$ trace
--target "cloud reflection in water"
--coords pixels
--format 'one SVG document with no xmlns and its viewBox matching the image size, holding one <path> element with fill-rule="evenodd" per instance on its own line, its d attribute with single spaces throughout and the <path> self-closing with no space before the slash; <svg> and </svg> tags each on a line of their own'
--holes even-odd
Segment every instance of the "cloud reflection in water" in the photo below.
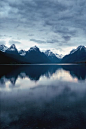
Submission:
<svg viewBox="0 0 86 129">
<path fill-rule="evenodd" d="M 16 128 L 21 129 L 37 129 L 35 128 L 41 129 L 45 128 L 46 129 L 68 129 L 66 128 L 74 129 L 78 128 L 79 129 L 85 129 L 86 127 L 86 75 L 85 66 L 71 66 L 73 67 L 67 66 L 25 66 L 27 67 L 23 66 L 21 67 L 19 66 L 14 69 L 14 68 L 9 72 L 4 73 L 1 77 L 1 80 L 4 75 L 5 80 L 8 79 L 2 84 L 1 82 L 0 90 L 1 96 L 0 100 L 1 104 L 1 111 L 0 115 L 1 129 L 12 129 Z M 15 78 L 14 80 L 16 80 L 14 84 L 14 85 L 10 83 L 9 79 L 13 80 L 11 78 Z M 10 92 L 7 92 L 7 90 L 2 90 L 4 89 L 8 89 L 9 86 Z M 82 69 L 81 74 L 80 73 L 80 69 L 81 71 Z M 84 70 L 83 75 L 82 74 L 82 70 L 83 72 Z M 75 72 L 77 71 L 78 73 Z"/>
</svg>

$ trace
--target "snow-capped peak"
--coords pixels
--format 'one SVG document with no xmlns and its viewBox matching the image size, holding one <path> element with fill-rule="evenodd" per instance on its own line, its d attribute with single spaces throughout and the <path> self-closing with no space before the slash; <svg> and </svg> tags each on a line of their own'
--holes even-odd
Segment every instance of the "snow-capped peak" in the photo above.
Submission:
<svg viewBox="0 0 86 129">
<path fill-rule="evenodd" d="M 83 46 L 81 45 L 79 46 L 75 49 L 74 49 L 69 53 L 72 54 L 79 50 L 80 52 L 83 48 L 86 52 L 86 48 Z"/>
<path fill-rule="evenodd" d="M 36 46 L 32 47 L 28 50 L 30 51 L 34 51 L 32 50 L 36 51 L 40 51 L 38 47 Z"/>
<path fill-rule="evenodd" d="M 0 51 L 5 52 L 8 48 L 4 45 L 0 45 Z"/>
<path fill-rule="evenodd" d="M 55 54 L 57 58 L 62 59 L 64 56 L 61 54 L 56 54 L 58 53 Z"/>
<path fill-rule="evenodd" d="M 50 50 L 46 50 L 45 53 L 47 56 L 55 56 L 60 59 L 64 56 L 62 55 L 60 55 L 56 53 L 54 53 L 51 51 Z"/>
<path fill-rule="evenodd" d="M 10 46 L 11 47 L 7 49 L 10 51 L 17 51 L 15 44 L 13 44 Z"/>
<path fill-rule="evenodd" d="M 55 54 L 49 50 L 46 50 L 45 53 L 47 56 L 55 56 Z"/>
<path fill-rule="evenodd" d="M 85 47 L 81 45 L 77 47 L 77 50 L 85 49 Z"/>
<path fill-rule="evenodd" d="M 25 56 L 26 55 L 26 51 L 24 50 L 20 50 L 19 53 L 21 56 Z"/>
<path fill-rule="evenodd" d="M 15 44 L 13 44 L 9 47 L 15 49 L 16 49 L 16 48 Z"/>
</svg>

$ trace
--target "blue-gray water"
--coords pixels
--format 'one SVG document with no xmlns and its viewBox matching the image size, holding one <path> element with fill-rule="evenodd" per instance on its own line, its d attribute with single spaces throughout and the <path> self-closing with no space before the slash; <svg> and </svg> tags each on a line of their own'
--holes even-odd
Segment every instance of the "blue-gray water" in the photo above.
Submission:
<svg viewBox="0 0 86 129">
<path fill-rule="evenodd" d="M 86 129 L 86 66 L 84 65 L 25 65 L 27 66 L 21 65 L 23 66 L 15 65 L 16 66 L 10 65 L 3 65 L 5 66 L 0 66 L 0 125 L 1 129 Z"/>
</svg>

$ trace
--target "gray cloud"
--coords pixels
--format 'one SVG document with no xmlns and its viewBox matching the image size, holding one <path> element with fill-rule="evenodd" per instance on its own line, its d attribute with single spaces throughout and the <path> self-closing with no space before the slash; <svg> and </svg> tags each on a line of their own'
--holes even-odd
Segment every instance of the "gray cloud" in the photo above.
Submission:
<svg viewBox="0 0 86 129">
<path fill-rule="evenodd" d="M 22 43 L 17 41 L 11 40 L 10 39 L 9 44 L 20 44 Z"/>
<path fill-rule="evenodd" d="M 0 41 L 0 45 L 4 44 L 5 46 L 6 42 L 2 40 Z"/>
<path fill-rule="evenodd" d="M 0 0 L 0 6 L 1 4 L 0 13 L 1 17 L 0 18 L 0 25 L 3 30 L 2 33 L 3 35 L 8 33 L 8 35 L 10 35 L 15 38 L 15 39 L 20 38 L 27 40 L 31 40 L 30 35 L 33 35 L 33 39 L 39 39 L 40 36 L 40 41 L 33 40 L 35 41 L 33 42 L 44 43 L 46 42 L 44 41 L 52 41 L 49 43 L 55 43 L 51 40 L 54 38 L 52 34 L 57 35 L 55 39 L 56 41 L 56 38 L 59 40 L 54 42 L 57 43 L 57 45 L 65 46 L 65 44 L 64 42 L 66 41 L 69 42 L 70 45 L 72 45 L 71 39 L 72 37 L 75 38 L 74 41 L 76 46 L 81 44 L 85 45 L 83 41 L 82 43 L 82 39 L 86 40 L 86 1 L 84 0 L 80 1 L 82 0 L 65 0 L 65 2 L 62 0 L 47 0 L 49 1 L 43 0 L 18 0 L 20 1 L 14 0 L 10 0 L 4 1 L 6 0 Z M 81 42 L 76 42 L 75 41 L 79 40 Z M 63 38 L 64 40 L 66 40 L 62 43 Z M 81 36 L 81 40 L 80 38 Z"/>
<path fill-rule="evenodd" d="M 5 37 L 2 35 L 0 35 L 0 38 Z"/>
<path fill-rule="evenodd" d="M 66 40 L 64 41 L 69 41 L 71 38 L 71 36 L 64 36 L 62 37 Z"/>
<path fill-rule="evenodd" d="M 54 39 L 50 40 L 47 40 L 47 43 L 58 43 L 58 40 Z"/>
<path fill-rule="evenodd" d="M 30 39 L 30 41 L 33 41 L 37 43 L 47 43 L 45 41 L 33 39 Z"/>
<path fill-rule="evenodd" d="M 25 127 L 25 124 L 32 128 L 36 128 L 36 127 L 40 128 L 40 122 L 42 125 L 41 127 L 48 128 L 50 125 L 50 128 L 59 128 L 64 129 L 64 125 L 66 129 L 67 128 L 76 128 L 76 126 L 82 128 L 83 126 L 84 128 L 86 124 L 84 121 L 84 127 L 83 124 L 83 120 L 86 121 L 86 88 L 84 88 L 83 82 L 82 85 L 82 89 L 81 86 L 79 83 L 70 82 L 72 83 L 65 81 L 61 82 L 54 80 L 56 81 L 55 84 L 47 86 L 43 85 L 39 85 L 38 87 L 30 88 L 23 90 L 21 87 L 21 90 L 15 89 L 11 91 L 12 93 L 11 95 L 8 91 L 4 96 L 4 92 L 3 90 L 1 91 L 2 95 L 2 96 L 0 99 L 1 105 L 2 105 L 0 117 L 1 123 L 1 128 L 6 128 L 8 124 L 12 128 L 21 128 Z M 17 85 L 16 85 L 17 87 L 19 86 Z M 78 89 L 76 88 L 79 87 Z M 4 104 L 3 102 L 4 99 Z M 23 120 L 24 122 L 21 121 Z M 15 124 L 16 121 L 16 126 Z M 81 116 L 82 114 L 82 118 Z M 29 122 L 28 120 L 29 118 Z M 82 123 L 81 121 L 82 119 Z M 33 123 L 34 121 L 34 125 Z"/>
</svg>

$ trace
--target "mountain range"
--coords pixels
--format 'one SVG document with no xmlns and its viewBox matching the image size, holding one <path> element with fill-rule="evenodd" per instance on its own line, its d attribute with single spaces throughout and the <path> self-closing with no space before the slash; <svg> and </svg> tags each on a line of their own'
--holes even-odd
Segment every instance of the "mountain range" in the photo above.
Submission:
<svg viewBox="0 0 86 129">
<path fill-rule="evenodd" d="M 56 54 L 49 50 L 44 51 L 46 52 L 41 52 L 39 48 L 37 46 L 31 47 L 28 51 L 22 50 L 19 51 L 16 47 L 15 44 L 12 44 L 9 48 L 4 45 L 0 45 L 0 64 L 32 64 L 47 63 L 73 63 L 86 62 L 86 47 L 84 46 L 79 46 L 75 49 L 74 49 L 67 55 L 65 55 L 62 59 L 62 55 Z"/>
<path fill-rule="evenodd" d="M 60 56 L 59 59 L 53 52 L 47 51 L 47 53 L 45 52 L 41 52 L 40 50 L 37 46 L 31 47 L 28 51 L 22 50 L 18 51 L 15 45 L 16 44 L 12 44 L 8 49 L 5 45 L 0 45 L 0 64 L 5 64 L 3 63 L 7 64 L 11 63 L 9 64 L 17 64 L 15 63 L 20 64 L 32 64 L 47 63 L 53 63 L 60 62 L 61 58 L 60 60 Z M 47 54 L 50 53 L 52 54 Z"/>
</svg>

